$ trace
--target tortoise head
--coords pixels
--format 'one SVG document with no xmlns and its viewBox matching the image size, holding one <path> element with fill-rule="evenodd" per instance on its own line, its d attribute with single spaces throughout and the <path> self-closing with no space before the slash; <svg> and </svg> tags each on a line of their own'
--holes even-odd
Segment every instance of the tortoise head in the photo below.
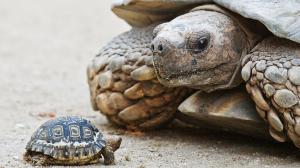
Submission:
<svg viewBox="0 0 300 168">
<path fill-rule="evenodd" d="M 230 17 L 218 12 L 199 10 L 182 15 L 167 23 L 164 23 L 156 27 L 153 32 L 154 36 L 151 46 L 153 53 L 153 59 L 154 65 L 159 81 L 163 84 L 170 87 L 185 86 L 203 90 L 210 91 L 222 88 L 228 88 L 233 87 L 241 83 L 240 73 L 239 74 L 241 56 L 245 54 L 245 48 L 247 48 L 247 42 L 245 33 L 242 30 Z"/>
<path fill-rule="evenodd" d="M 115 150 L 119 149 L 120 146 L 122 141 L 122 138 L 117 136 L 109 136 L 105 138 L 106 140 L 107 145 L 111 147 L 110 148 L 113 150 L 111 151 L 117 151 Z"/>
</svg>

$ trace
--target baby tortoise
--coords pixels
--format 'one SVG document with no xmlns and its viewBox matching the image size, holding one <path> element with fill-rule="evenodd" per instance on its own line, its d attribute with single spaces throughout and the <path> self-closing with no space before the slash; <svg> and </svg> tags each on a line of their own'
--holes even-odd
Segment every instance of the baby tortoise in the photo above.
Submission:
<svg viewBox="0 0 300 168">
<path fill-rule="evenodd" d="M 114 164 L 114 153 L 120 146 L 122 139 L 119 137 L 104 138 L 101 132 L 89 121 L 80 117 L 72 116 L 65 117 L 61 117 L 54 119 L 48 121 L 39 127 L 34 133 L 31 138 L 26 147 L 26 152 L 24 155 L 24 160 L 30 162 L 34 165 L 81 165 L 97 163 L 102 156 L 104 157 L 104 164 L 108 165 L 110 164 Z"/>
</svg>

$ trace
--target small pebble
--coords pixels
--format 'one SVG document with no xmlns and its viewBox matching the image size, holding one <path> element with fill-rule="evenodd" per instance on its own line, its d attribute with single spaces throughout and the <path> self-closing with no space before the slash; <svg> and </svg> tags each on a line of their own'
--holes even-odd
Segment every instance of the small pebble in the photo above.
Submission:
<svg viewBox="0 0 300 168">
<path fill-rule="evenodd" d="M 52 118 L 56 117 L 56 112 L 49 112 L 48 115 L 48 117 Z"/>
<path fill-rule="evenodd" d="M 11 157 L 16 161 L 20 159 L 18 158 L 20 157 L 16 156 Z"/>
<path fill-rule="evenodd" d="M 40 112 L 36 115 L 39 117 L 43 117 L 41 118 L 48 117 L 52 118 L 56 117 L 56 112 Z"/>
<path fill-rule="evenodd" d="M 126 161 L 130 161 L 131 160 L 129 156 L 127 155 L 126 154 L 125 159 Z"/>
<path fill-rule="evenodd" d="M 23 128 L 21 129 L 25 128 L 25 125 L 20 123 L 18 123 L 14 126 L 17 128 Z"/>
<path fill-rule="evenodd" d="M 157 149 L 152 148 L 148 150 L 151 152 L 157 152 Z"/>
</svg>

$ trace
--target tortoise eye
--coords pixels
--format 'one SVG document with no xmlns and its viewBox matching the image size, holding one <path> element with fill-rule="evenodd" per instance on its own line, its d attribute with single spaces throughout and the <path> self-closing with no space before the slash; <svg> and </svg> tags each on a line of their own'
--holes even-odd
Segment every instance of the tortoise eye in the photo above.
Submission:
<svg viewBox="0 0 300 168">
<path fill-rule="evenodd" d="M 201 37 L 197 42 L 197 43 L 194 49 L 195 52 L 198 53 L 206 49 L 208 45 L 208 39 L 205 37 Z"/>
<path fill-rule="evenodd" d="M 195 33 L 197 34 L 193 34 L 188 38 L 187 47 L 188 49 L 195 53 L 199 53 L 203 51 L 208 47 L 210 39 L 210 36 L 206 34 L 207 35 L 203 35 L 202 32 L 200 37 L 199 33 Z"/>
</svg>

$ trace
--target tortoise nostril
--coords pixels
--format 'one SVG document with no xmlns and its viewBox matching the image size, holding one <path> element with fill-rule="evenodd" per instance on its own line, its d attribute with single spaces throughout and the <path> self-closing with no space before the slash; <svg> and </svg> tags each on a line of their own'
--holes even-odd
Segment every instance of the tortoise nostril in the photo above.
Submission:
<svg viewBox="0 0 300 168">
<path fill-rule="evenodd" d="M 154 50 L 154 44 L 151 44 L 151 49 L 153 53 Z"/>
<path fill-rule="evenodd" d="M 161 52 L 163 51 L 163 47 L 162 44 L 159 44 L 158 47 L 158 51 Z"/>
</svg>

